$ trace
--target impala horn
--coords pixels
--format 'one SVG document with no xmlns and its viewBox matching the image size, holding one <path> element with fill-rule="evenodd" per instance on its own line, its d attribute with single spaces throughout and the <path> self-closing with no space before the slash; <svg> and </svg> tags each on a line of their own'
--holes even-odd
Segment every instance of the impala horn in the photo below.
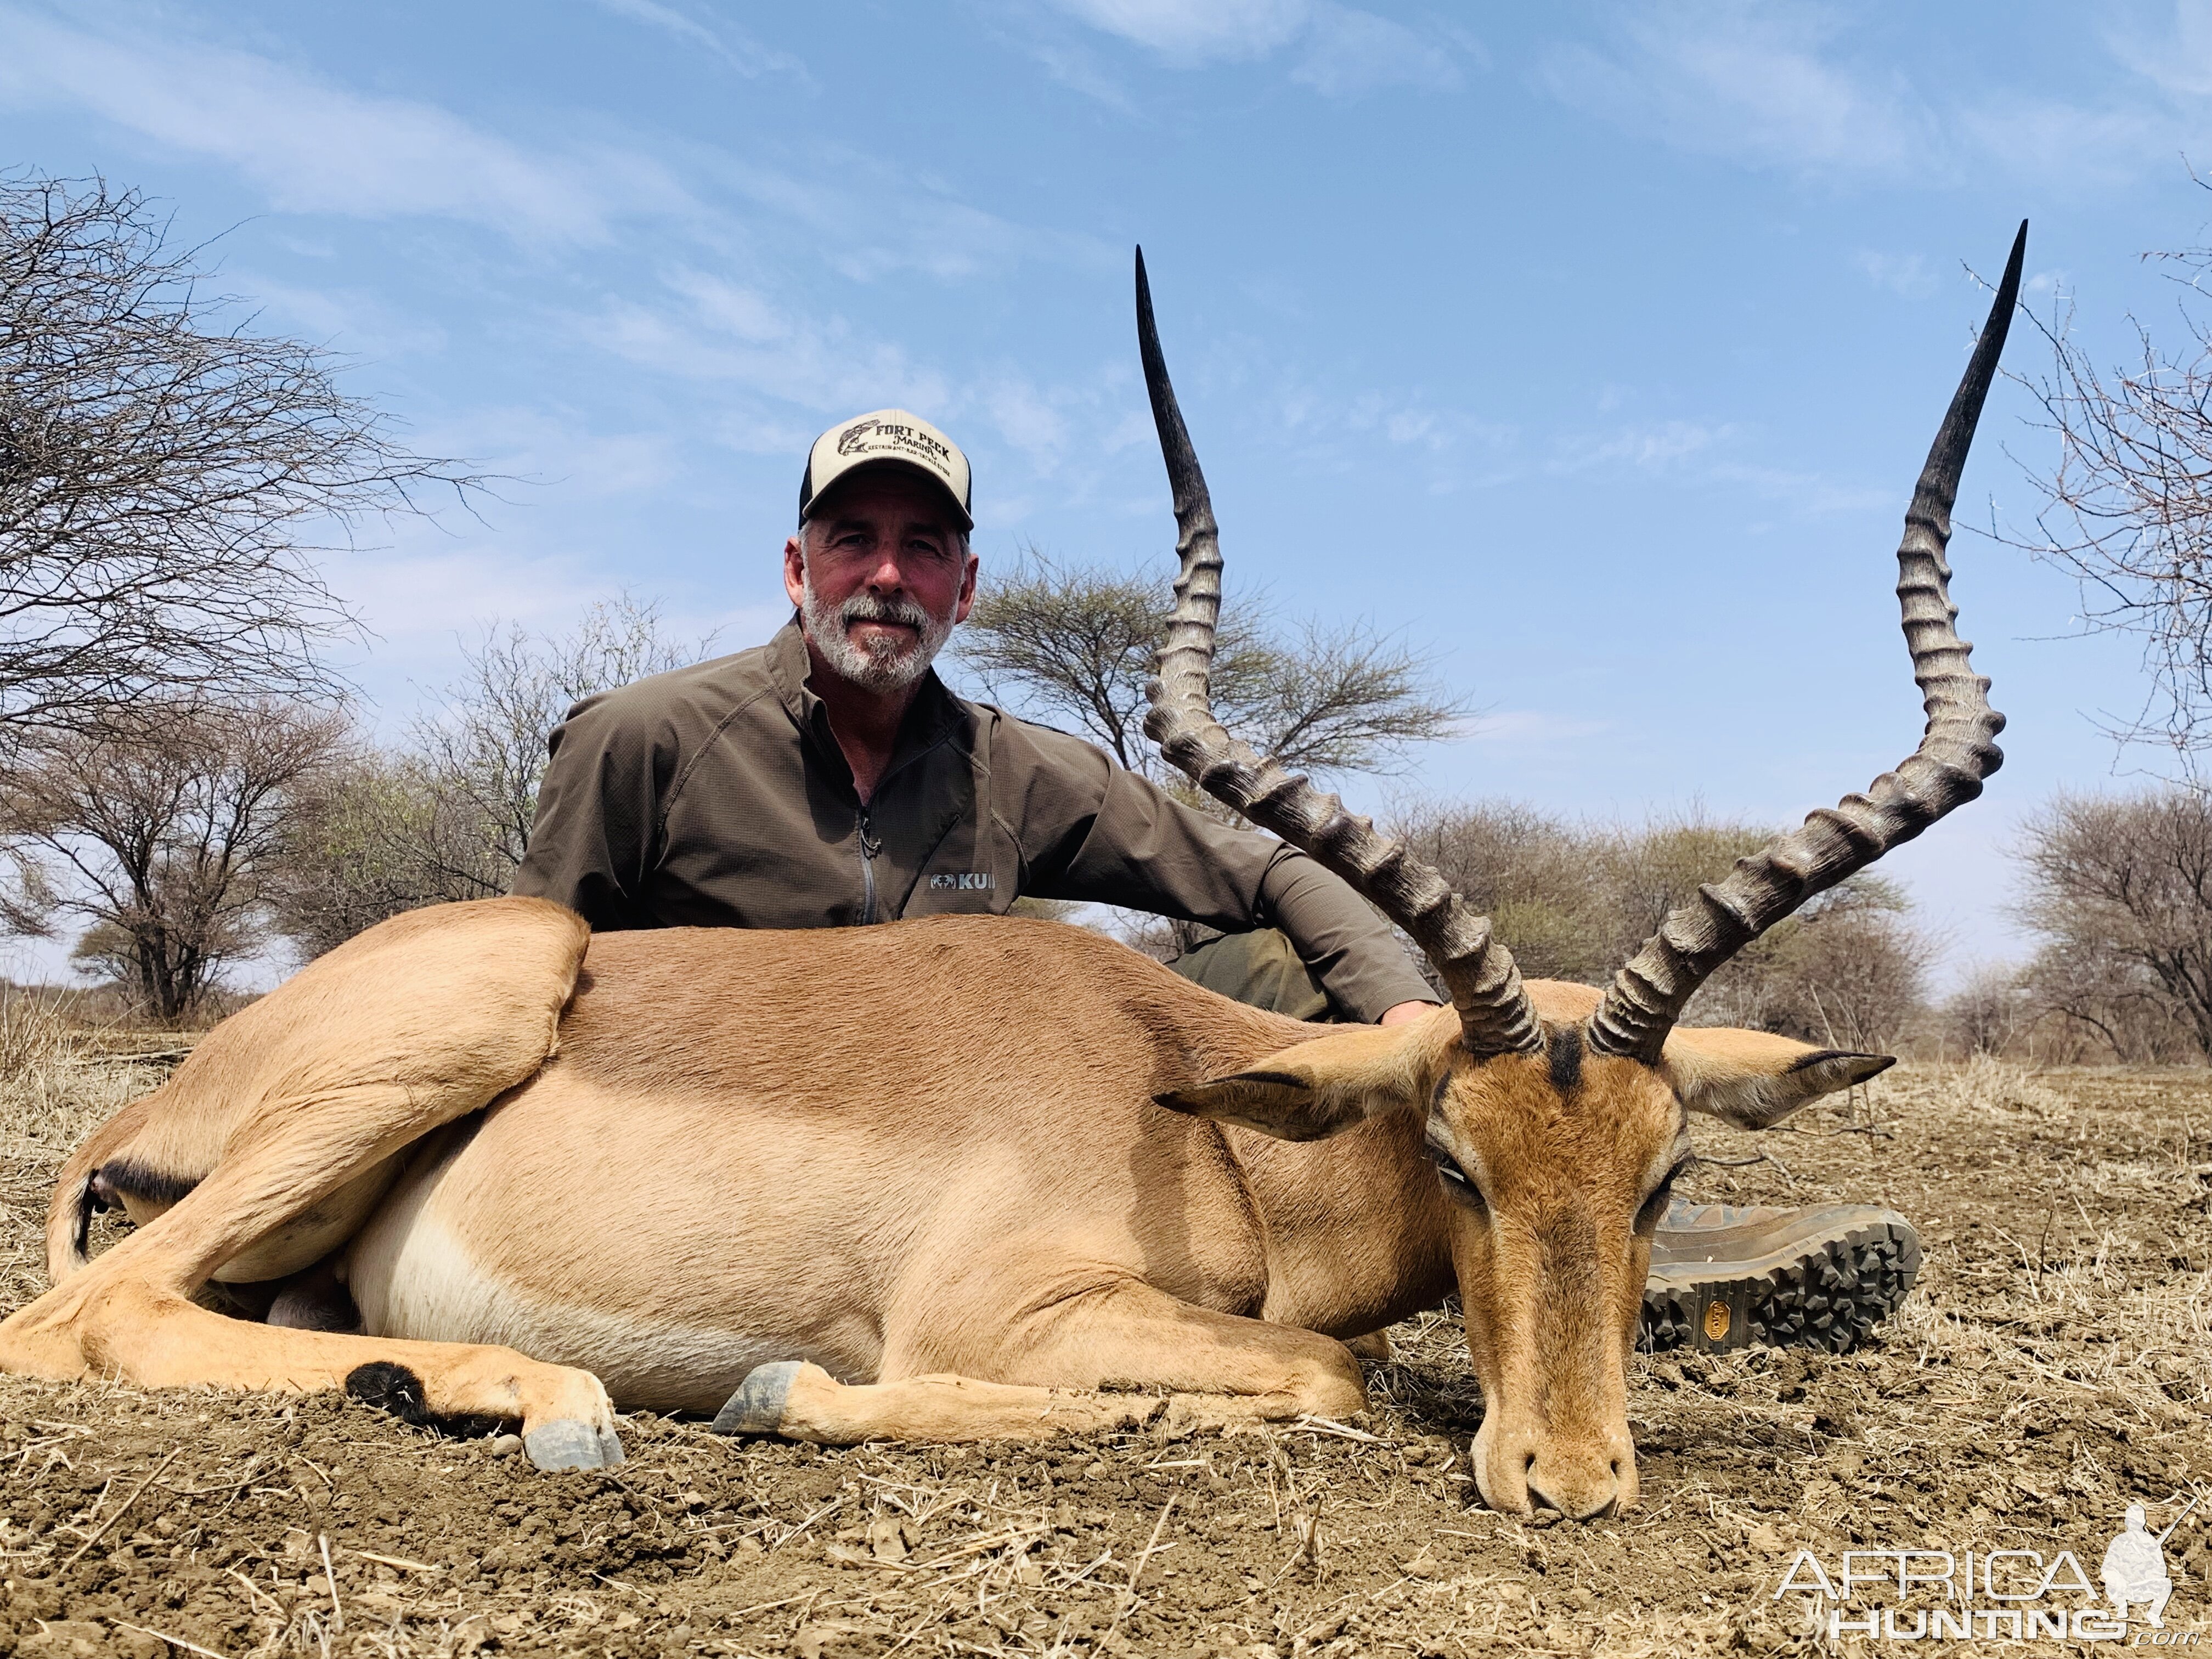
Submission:
<svg viewBox="0 0 2212 1659">
<path fill-rule="evenodd" d="M 1957 487 L 2016 302 L 2027 228 L 2022 222 L 1986 324 L 1923 469 L 1905 518 L 1898 593 L 1916 682 L 1923 694 L 1927 727 L 1917 750 L 1863 794 L 1848 795 L 1833 809 L 1816 810 L 1802 826 L 1741 860 L 1724 881 L 1700 887 L 1696 900 L 1671 912 L 1635 957 L 1620 970 L 1588 1025 L 1592 1048 L 1656 1064 L 1665 1039 L 1698 988 L 1737 952 L 1814 896 L 1838 884 L 1978 794 L 2003 758 L 1994 740 L 2006 722 L 1988 702 L 1989 681 L 1972 672 L 1969 647 L 1956 632 L 1945 556 Z"/>
<path fill-rule="evenodd" d="M 1464 1048 L 1476 1054 L 1536 1052 L 1544 1045 L 1541 1030 L 1510 951 L 1492 938 L 1489 920 L 1474 913 L 1437 872 L 1328 793 L 1232 737 L 1212 715 L 1210 677 L 1220 603 L 1222 561 L 1209 494 L 1170 385 L 1157 333 L 1141 248 L 1134 262 L 1139 337 L 1147 386 L 1172 491 L 1180 566 L 1173 611 L 1149 695 L 1146 730 L 1169 759 L 1202 788 L 1249 820 L 1303 850 L 1368 898 L 1413 939 L 1432 962 L 1460 1016 Z"/>
</svg>

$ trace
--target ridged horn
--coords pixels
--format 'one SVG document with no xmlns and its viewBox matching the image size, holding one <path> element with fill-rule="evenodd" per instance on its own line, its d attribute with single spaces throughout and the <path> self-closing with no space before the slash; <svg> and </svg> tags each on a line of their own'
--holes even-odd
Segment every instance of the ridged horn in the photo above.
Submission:
<svg viewBox="0 0 2212 1659">
<path fill-rule="evenodd" d="M 1222 561 L 1210 496 L 1170 384 L 1158 337 L 1141 248 L 1135 261 L 1138 331 L 1147 386 L 1172 491 L 1180 569 L 1145 729 L 1169 759 L 1208 793 L 1309 854 L 1362 893 L 1411 936 L 1434 965 L 1460 1015 L 1464 1047 L 1480 1054 L 1533 1052 L 1542 1047 L 1542 1032 L 1510 952 L 1492 938 L 1489 920 L 1474 913 L 1437 872 L 1331 795 L 1232 737 L 1212 715 L 1210 677 L 1220 603 Z"/>
<path fill-rule="evenodd" d="M 1969 644 L 1959 638 L 1945 554 L 1957 488 L 2016 303 L 2028 226 L 2022 222 L 1986 323 L 1912 494 L 1899 555 L 1901 621 L 1927 716 L 1924 735 L 1917 750 L 1862 794 L 1847 795 L 1836 808 L 1814 811 L 1801 827 L 1740 861 L 1724 881 L 1700 887 L 1695 900 L 1676 909 L 1616 976 L 1589 1025 L 1592 1048 L 1656 1064 L 1666 1036 L 1699 986 L 1734 955 L 1817 894 L 1833 887 L 1978 794 L 2003 758 L 1994 740 L 2006 722 L 1988 701 L 1990 681 L 1972 672 Z"/>
</svg>

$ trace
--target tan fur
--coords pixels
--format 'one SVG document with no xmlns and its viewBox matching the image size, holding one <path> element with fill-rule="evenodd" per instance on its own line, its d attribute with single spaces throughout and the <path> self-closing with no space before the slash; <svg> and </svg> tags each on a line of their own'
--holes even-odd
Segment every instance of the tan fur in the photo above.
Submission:
<svg viewBox="0 0 2212 1659">
<path fill-rule="evenodd" d="M 1660 1072 L 1593 1055 L 1564 1092 L 1539 1058 L 1469 1059 L 1451 1013 L 1393 1028 L 1309 1027 L 1228 1001 L 1093 933 L 1022 919 L 955 918 L 797 934 L 691 930 L 602 935 L 584 944 L 573 917 L 526 900 L 422 911 L 362 935 L 218 1030 L 165 1090 L 124 1112 L 71 1161 L 56 1198 L 61 1220 L 103 1160 L 128 1157 L 203 1178 L 190 1196 L 0 1328 L 0 1367 L 68 1376 L 105 1368 L 141 1382 L 328 1389 L 373 1358 L 414 1370 L 433 1408 L 606 1425 L 598 1377 L 629 1404 L 712 1411 L 761 1363 L 802 1361 L 775 1427 L 819 1440 L 1021 1437 L 1154 1419 L 1224 1423 L 1359 1409 L 1361 1373 L 1344 1344 L 1461 1289 L 1471 1353 L 1489 1401 L 1477 1474 L 1492 1504 L 1590 1513 L 1634 1497 L 1622 1376 L 1649 1250 L 1632 1220 L 1677 1155 L 1682 1104 Z M 239 1261 L 279 1266 L 331 1243 L 370 1334 L 322 1336 L 228 1321 L 184 1302 L 198 1280 Z M 1769 1082 L 1814 1051 L 1775 1039 L 1717 1049 L 1691 1031 L 1680 1069 L 1693 1093 Z M 1443 1144 L 1491 1196 L 1480 1212 L 1445 1195 L 1423 1138 Z M 1537 984 L 1538 1007 L 1575 1021 L 1595 993 Z"/>
<path fill-rule="evenodd" d="M 121 1113 L 65 1165 L 49 1219 L 49 1249 L 57 1286 L 0 1324 L 0 1369 L 57 1377 L 109 1374 L 150 1386 L 200 1383 L 290 1390 L 337 1387 L 356 1367 L 380 1358 L 416 1369 L 434 1410 L 611 1425 L 603 1392 L 591 1376 L 485 1346 L 435 1349 L 248 1324 L 194 1306 L 188 1298 L 208 1279 L 438 1126 L 476 1110 L 538 1070 L 550 1053 L 587 936 L 576 916 L 540 900 L 503 900 L 418 912 L 381 926 L 326 956 L 214 1031 L 162 1090 Z M 89 1267 L 76 1267 L 72 1214 L 92 1168 L 117 1155 L 196 1186 Z M 328 1239 L 301 1237 L 289 1259 L 321 1248 Z"/>
</svg>

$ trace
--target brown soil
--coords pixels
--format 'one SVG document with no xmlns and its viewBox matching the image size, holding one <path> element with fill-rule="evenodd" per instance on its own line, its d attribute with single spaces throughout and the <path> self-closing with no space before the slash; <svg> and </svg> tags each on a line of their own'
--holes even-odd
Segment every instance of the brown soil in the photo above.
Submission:
<svg viewBox="0 0 2212 1659">
<path fill-rule="evenodd" d="M 531 1651 L 776 1655 L 1469 1653 L 1496 1646 L 1581 1654 L 1809 1650 L 1800 1601 L 1773 1595 L 1794 1552 L 1873 1544 L 2075 1550 L 2091 1574 L 2128 1501 L 2146 1502 L 2159 1528 L 2211 1473 L 2207 1214 L 2212 1081 L 2203 1073 L 2027 1074 L 1985 1064 L 1911 1074 L 1763 1139 L 1703 1129 L 1706 1165 L 1700 1196 L 1787 1202 L 1837 1196 L 1893 1203 L 1918 1222 L 1929 1254 L 1919 1291 L 1872 1348 L 1844 1357 L 1771 1352 L 1638 1359 L 1630 1392 L 1645 1498 L 1631 1516 L 1590 1526 L 1532 1524 L 1473 1508 L 1464 1450 L 1480 1410 L 1452 1322 L 1440 1313 L 1398 1328 L 1395 1361 L 1369 1368 L 1376 1409 L 1357 1424 L 1168 1442 L 1138 1435 L 1014 1453 L 888 1447 L 841 1450 L 718 1439 L 696 1423 L 626 1419 L 629 1462 L 613 1474 L 538 1475 L 505 1440 L 442 1440 L 348 1401 L 0 1381 L 0 1655 L 447 1655 Z M 0 1127 L 0 1312 L 30 1293 L 40 1210 L 69 1116 L 51 1099 Z M 2177 1583 L 2170 1628 L 2212 1615 L 2201 1509 L 2167 1545 Z M 131 1086 L 87 1070 L 70 1088 L 126 1095 Z"/>
</svg>

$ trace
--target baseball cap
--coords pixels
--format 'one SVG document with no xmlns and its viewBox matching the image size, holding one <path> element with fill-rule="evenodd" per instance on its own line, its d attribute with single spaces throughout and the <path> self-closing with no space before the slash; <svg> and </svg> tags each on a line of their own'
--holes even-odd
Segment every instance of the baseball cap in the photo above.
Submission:
<svg viewBox="0 0 2212 1659">
<path fill-rule="evenodd" d="M 902 410 L 887 409 L 853 417 L 825 431 L 811 446 L 799 493 L 800 517 L 804 519 L 814 500 L 837 481 L 863 467 L 897 465 L 923 475 L 944 490 L 958 514 L 962 530 L 972 530 L 970 467 L 963 452 L 935 426 Z"/>
</svg>

